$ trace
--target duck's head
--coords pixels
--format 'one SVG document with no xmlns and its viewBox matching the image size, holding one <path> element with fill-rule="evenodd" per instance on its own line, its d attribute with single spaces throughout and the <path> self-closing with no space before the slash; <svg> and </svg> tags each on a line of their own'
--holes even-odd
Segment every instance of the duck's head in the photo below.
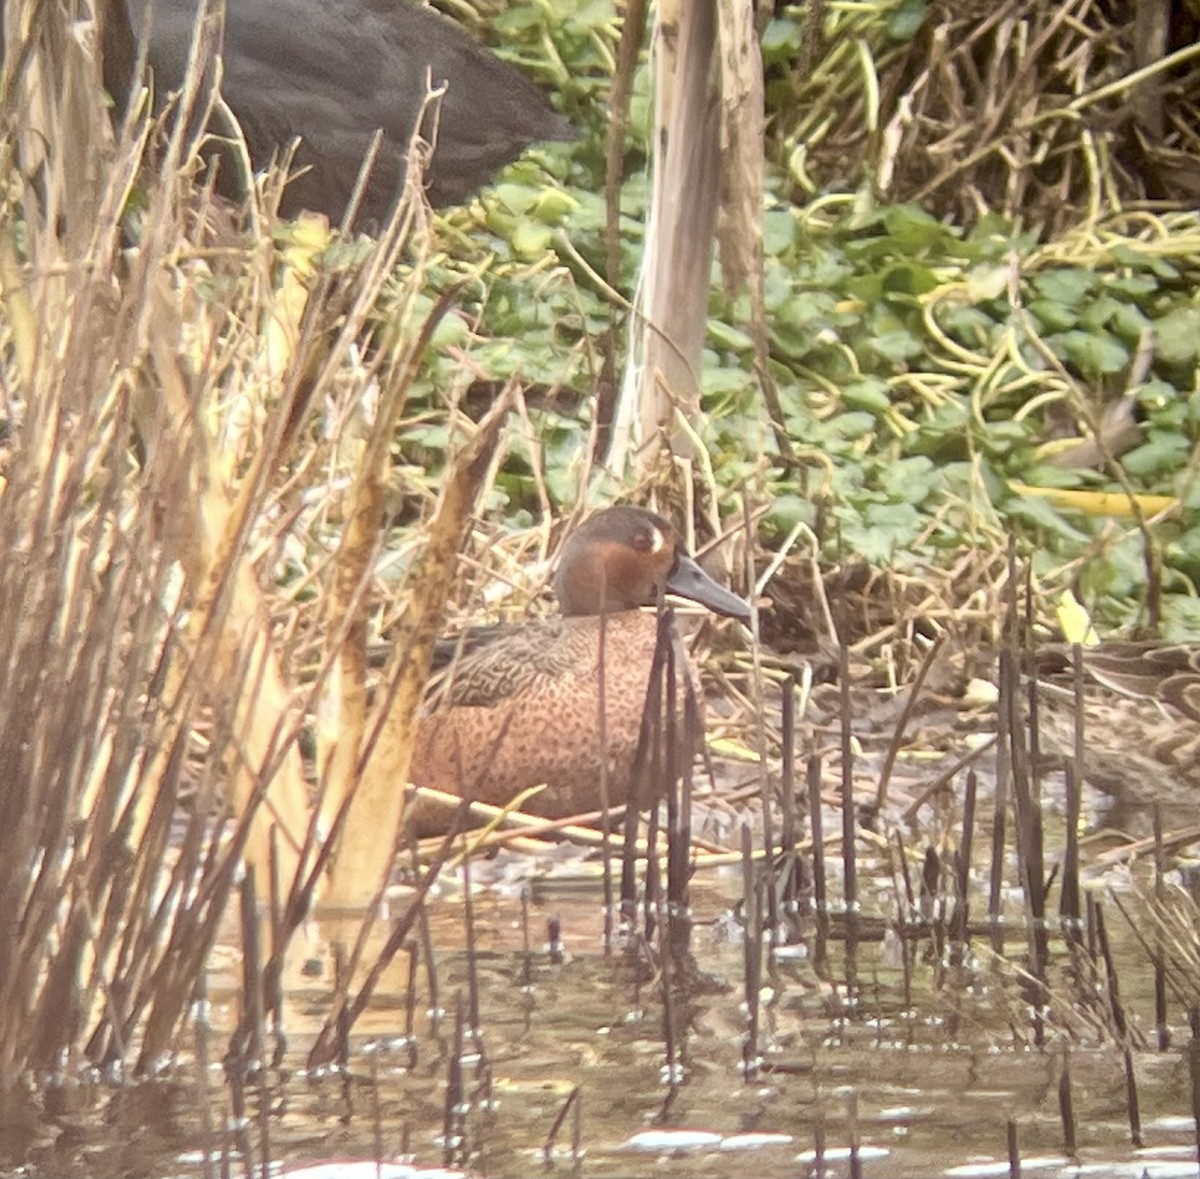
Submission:
<svg viewBox="0 0 1200 1179">
<path fill-rule="evenodd" d="M 615 506 L 597 513 L 571 532 L 563 546 L 553 585 L 564 615 L 591 615 L 628 610 L 655 603 L 661 590 L 698 603 L 719 614 L 749 622 L 750 609 L 747 603 L 712 579 L 680 546 L 669 523 L 659 515 L 633 506 Z"/>
</svg>

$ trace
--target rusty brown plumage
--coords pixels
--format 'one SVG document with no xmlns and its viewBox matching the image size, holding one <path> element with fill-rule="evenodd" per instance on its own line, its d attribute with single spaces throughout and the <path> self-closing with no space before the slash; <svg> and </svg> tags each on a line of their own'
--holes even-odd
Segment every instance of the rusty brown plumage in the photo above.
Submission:
<svg viewBox="0 0 1200 1179">
<path fill-rule="evenodd" d="M 545 783 L 547 788 L 525 806 L 532 813 L 554 819 L 596 809 L 600 806 L 600 694 L 601 631 L 604 627 L 604 706 L 609 802 L 620 805 L 627 799 L 656 639 L 656 616 L 637 607 L 653 604 L 660 593 L 677 593 L 724 615 L 749 619 L 748 605 L 706 575 L 678 544 L 666 520 L 642 509 L 616 506 L 596 514 L 574 531 L 564 544 L 554 585 L 564 617 L 517 626 L 459 661 L 443 691 L 439 706 L 421 721 L 411 769 L 412 783 L 502 806 L 527 787 Z M 421 809 L 415 824 L 422 829 L 432 828 Z"/>
</svg>

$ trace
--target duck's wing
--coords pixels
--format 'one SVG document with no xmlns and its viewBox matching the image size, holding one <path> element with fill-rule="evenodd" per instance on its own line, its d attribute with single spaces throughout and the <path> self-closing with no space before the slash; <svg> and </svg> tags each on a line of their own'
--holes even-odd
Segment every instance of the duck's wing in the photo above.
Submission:
<svg viewBox="0 0 1200 1179">
<path fill-rule="evenodd" d="M 1190 679 L 1200 682 L 1200 646 L 1151 642 L 1114 642 L 1084 651 L 1084 669 L 1097 682 L 1114 690 L 1129 695 L 1168 700 L 1174 690 Z"/>
<path fill-rule="evenodd" d="M 1086 735 L 1085 754 L 1087 779 L 1124 803 L 1145 804 L 1156 799 L 1189 814 L 1194 813 L 1200 781 L 1200 645 L 1156 642 L 1109 642 L 1082 651 L 1083 668 L 1088 681 L 1102 690 L 1086 693 L 1082 717 Z M 1041 731 L 1049 747 L 1068 757 L 1073 756 L 1079 719 L 1069 693 L 1060 692 L 1042 696 Z M 1070 647 L 1056 646 L 1038 648 L 1038 669 L 1049 685 L 1063 687 L 1064 676 L 1069 677 L 1072 657 Z"/>
<path fill-rule="evenodd" d="M 449 664 L 431 687 L 436 694 L 430 698 L 434 707 L 495 707 L 546 683 L 579 674 L 584 665 L 591 667 L 595 657 L 594 649 L 586 640 L 587 629 L 572 624 L 572 620 L 556 618 L 522 623 L 509 629 L 499 628 L 483 643 Z"/>
<path fill-rule="evenodd" d="M 1194 717 L 1198 716 L 1196 690 L 1200 688 L 1200 645 L 1157 642 L 1131 642 L 1113 641 L 1082 650 L 1084 672 L 1094 682 L 1120 694 L 1139 698 L 1164 700 Z M 1051 645 L 1038 649 L 1038 670 L 1060 676 L 1070 670 L 1072 659 L 1071 648 L 1061 645 Z"/>
</svg>

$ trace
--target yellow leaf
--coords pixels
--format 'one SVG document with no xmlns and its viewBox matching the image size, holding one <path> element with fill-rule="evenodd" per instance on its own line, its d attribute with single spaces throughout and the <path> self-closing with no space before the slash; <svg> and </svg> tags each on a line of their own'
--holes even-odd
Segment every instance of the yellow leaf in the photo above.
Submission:
<svg viewBox="0 0 1200 1179">
<path fill-rule="evenodd" d="M 1066 590 L 1060 595 L 1056 609 L 1057 620 L 1066 641 L 1073 644 L 1078 643 L 1089 647 L 1098 645 L 1099 641 L 1086 608 L 1081 604 L 1071 590 Z"/>
</svg>

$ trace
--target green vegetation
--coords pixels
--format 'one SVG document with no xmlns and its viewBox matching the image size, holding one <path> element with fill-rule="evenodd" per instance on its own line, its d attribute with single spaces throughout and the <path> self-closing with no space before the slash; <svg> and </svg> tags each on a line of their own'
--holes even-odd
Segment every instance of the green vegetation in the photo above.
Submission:
<svg viewBox="0 0 1200 1179">
<path fill-rule="evenodd" d="M 921 2 L 830 7 L 805 79 L 802 16 L 776 18 L 767 28 L 769 159 L 763 234 L 769 369 L 785 419 L 772 428 L 755 371 L 748 297 L 725 298 L 715 269 L 704 383 L 707 420 L 699 424 L 719 486 L 771 501 L 763 526 L 767 539 L 822 522 L 821 553 L 914 571 L 953 560 L 966 548 L 1001 549 L 1013 533 L 1047 595 L 1073 587 L 1104 630 L 1147 625 L 1147 583 L 1162 553 L 1163 635 L 1179 638 L 1200 634 L 1200 526 L 1196 521 L 1200 394 L 1198 390 L 1200 218 L 1192 214 L 1121 211 L 1118 173 L 1095 182 L 1113 201 L 1059 207 L 1051 223 L 1032 208 L 965 219 L 945 199 L 887 204 L 873 197 L 870 152 L 838 190 L 818 194 L 810 177 L 798 184 L 797 137 L 828 145 L 833 132 L 816 129 L 803 104 L 863 109 L 870 127 L 887 123 L 880 95 L 926 46 L 931 16 Z M 480 27 L 556 89 L 581 131 L 578 142 L 532 153 L 470 207 L 445 219 L 444 282 L 471 275 L 462 318 L 446 325 L 423 380 L 428 399 L 517 376 L 538 394 L 534 435 L 514 444 L 491 507 L 523 523 L 537 507 L 535 468 L 557 503 L 577 498 L 600 365 L 599 340 L 612 325 L 623 331 L 624 310 L 603 294 L 603 98 L 618 34 L 610 5 L 592 0 L 558 0 L 553 4 L 519 4 Z M 621 293 L 635 282 L 645 204 L 646 70 L 635 92 L 623 206 Z M 1052 442 L 1100 427 L 1109 406 L 1122 400 L 1141 426 L 1125 453 L 1065 466 Z M 1035 496 L 1030 490 L 1115 491 L 1122 501 Z M 1149 525 L 1158 503 L 1129 503 L 1134 493 L 1176 497 L 1180 504 Z M 438 428 L 417 426 L 408 439 L 437 450 Z"/>
</svg>

